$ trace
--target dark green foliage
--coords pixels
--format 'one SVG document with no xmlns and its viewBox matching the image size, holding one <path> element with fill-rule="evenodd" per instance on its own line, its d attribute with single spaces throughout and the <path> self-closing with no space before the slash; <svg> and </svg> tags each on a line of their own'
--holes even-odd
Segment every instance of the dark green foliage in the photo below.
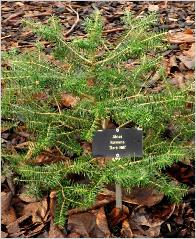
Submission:
<svg viewBox="0 0 196 239">
<path fill-rule="evenodd" d="M 14 168 L 20 176 L 20 180 L 25 181 L 29 184 L 29 192 L 39 194 L 52 190 L 57 190 L 58 202 L 56 213 L 56 223 L 62 226 L 65 221 L 65 217 L 69 208 L 78 207 L 89 207 L 95 200 L 97 193 L 108 183 L 117 182 L 127 189 L 136 186 L 152 186 L 168 195 L 173 201 L 178 202 L 186 192 L 186 187 L 178 185 L 162 173 L 162 170 L 176 162 L 191 156 L 192 149 L 185 144 L 193 137 L 193 110 L 185 106 L 193 100 L 189 93 L 191 86 L 178 89 L 169 84 L 161 64 L 162 58 L 159 53 L 168 47 L 162 40 L 166 33 L 155 33 L 150 30 L 151 26 L 157 20 L 153 14 L 140 19 L 136 19 L 128 12 L 123 18 L 125 25 L 125 32 L 116 45 L 112 45 L 107 39 L 102 36 L 103 26 L 103 19 L 97 10 L 91 18 L 86 19 L 85 26 L 87 34 L 86 39 L 77 39 L 70 42 L 65 41 L 63 35 L 63 29 L 60 25 L 58 19 L 50 18 L 48 25 L 26 20 L 25 24 L 41 37 L 53 43 L 53 57 L 52 62 L 44 53 L 43 46 L 38 43 L 36 51 L 19 54 L 13 52 L 5 54 L 4 58 L 10 62 L 12 69 L 3 71 L 3 86 L 2 114 L 4 118 L 12 119 L 16 123 L 22 121 L 33 136 L 28 151 L 18 155 L 8 155 L 4 153 L 5 158 L 13 163 Z M 109 160 L 104 167 L 100 167 L 96 160 L 90 153 L 86 153 L 81 146 L 82 141 L 92 143 L 92 138 L 97 129 L 101 129 L 105 119 L 110 119 L 122 128 L 129 122 L 135 127 L 143 128 L 144 134 L 144 157 L 140 160 L 133 158 L 126 158 L 116 161 Z M 71 157 L 69 162 L 59 162 L 42 166 L 36 166 L 27 162 L 33 162 L 42 151 L 56 147 L 64 154 Z M 159 74 L 159 82 L 163 87 L 162 91 L 154 93 L 148 92 L 145 87 L 149 79 L 149 72 Z M 72 107 L 62 108 L 60 104 L 62 94 L 66 93 L 78 98 L 77 104 Z M 88 183 L 81 184 L 74 182 L 69 178 L 70 174 L 84 175 Z M 172 135 L 168 137 L 165 133 L 169 124 L 173 124 L 175 129 Z M 134 63 L 131 69 L 126 69 L 125 64 L 129 58 Z M 35 97 L 41 93 L 44 97 Z"/>
</svg>

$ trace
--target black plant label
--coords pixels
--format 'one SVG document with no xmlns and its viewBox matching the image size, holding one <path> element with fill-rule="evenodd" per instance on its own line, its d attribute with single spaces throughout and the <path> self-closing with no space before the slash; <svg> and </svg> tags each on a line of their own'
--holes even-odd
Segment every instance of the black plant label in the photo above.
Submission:
<svg viewBox="0 0 196 239">
<path fill-rule="evenodd" d="M 135 128 L 118 128 L 114 129 L 107 129 L 101 130 L 96 132 L 93 138 L 92 149 L 93 156 L 98 157 L 108 157 L 119 158 L 128 156 L 141 157 L 143 156 L 143 133 L 141 129 Z"/>
</svg>

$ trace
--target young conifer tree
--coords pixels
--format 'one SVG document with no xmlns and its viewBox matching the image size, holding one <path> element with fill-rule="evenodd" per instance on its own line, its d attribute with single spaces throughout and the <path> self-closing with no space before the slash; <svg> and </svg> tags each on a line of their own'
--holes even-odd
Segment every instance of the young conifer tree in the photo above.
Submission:
<svg viewBox="0 0 196 239">
<path fill-rule="evenodd" d="M 36 50 L 19 54 L 11 52 L 4 55 L 4 59 L 8 60 L 11 67 L 3 72 L 3 82 L 2 117 L 11 120 L 15 123 L 22 122 L 32 134 L 32 139 L 27 150 L 15 154 L 3 153 L 5 158 L 11 162 L 16 172 L 20 175 L 20 179 L 28 183 L 30 192 L 40 196 L 44 193 L 56 190 L 58 201 L 55 220 L 57 224 L 63 226 L 65 222 L 66 213 L 69 208 L 80 207 L 87 208 L 94 203 L 97 195 L 106 184 L 115 182 L 121 184 L 123 188 L 130 189 L 135 186 L 153 187 L 167 195 L 172 201 L 179 202 L 186 191 L 186 186 L 177 184 L 173 181 L 162 171 L 175 162 L 191 157 L 190 150 L 185 143 L 193 136 L 193 128 L 192 109 L 185 107 L 192 102 L 191 85 L 178 89 L 170 84 L 165 74 L 161 54 L 168 46 L 164 43 L 165 33 L 156 33 L 152 31 L 152 25 L 156 22 L 156 18 L 153 14 L 140 18 L 136 18 L 128 11 L 123 18 L 125 31 L 119 39 L 114 43 L 109 42 L 103 35 L 103 20 L 99 11 L 95 11 L 92 16 L 85 21 L 85 29 L 87 33 L 86 38 L 77 38 L 69 42 L 64 39 L 62 27 L 58 19 L 54 17 L 50 18 L 47 25 L 37 22 L 26 20 L 25 24 L 37 35 L 53 44 L 52 58 L 45 54 L 44 48 L 40 43 L 36 44 Z M 141 127 L 144 133 L 143 143 L 144 155 L 140 159 L 129 157 L 116 161 L 108 160 L 103 167 L 100 167 L 99 160 L 95 158 L 80 145 L 85 142 L 92 143 L 93 136 L 97 130 L 101 129 L 107 120 L 113 121 L 117 127 Z M 70 156 L 64 161 L 39 166 L 33 164 L 36 157 L 46 150 L 58 148 L 64 156 Z M 158 91 L 149 90 L 149 81 L 153 75 L 158 75 L 157 82 L 161 85 L 162 89 Z M 70 179 L 70 175 L 83 175 L 88 179 L 88 183 L 77 183 Z M 173 133 L 166 138 L 166 132 L 170 123 L 174 126 Z M 131 68 L 125 67 L 127 60 L 131 61 Z"/>
</svg>

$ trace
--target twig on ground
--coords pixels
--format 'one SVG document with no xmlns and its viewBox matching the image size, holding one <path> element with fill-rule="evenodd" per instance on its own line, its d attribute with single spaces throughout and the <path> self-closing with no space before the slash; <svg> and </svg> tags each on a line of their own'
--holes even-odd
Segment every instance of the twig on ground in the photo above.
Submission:
<svg viewBox="0 0 196 239">
<path fill-rule="evenodd" d="M 12 14 L 3 21 L 3 23 L 7 23 L 8 22 L 14 18 L 24 15 L 26 13 L 23 11 L 19 11 L 19 12 Z"/>
<path fill-rule="evenodd" d="M 8 35 L 0 38 L 2 39 L 0 40 L 6 39 L 11 37 L 13 35 Z"/>
<path fill-rule="evenodd" d="M 76 19 L 73 25 L 72 26 L 64 35 L 65 36 L 69 35 L 74 29 L 78 23 L 80 19 L 79 20 L 79 15 L 77 11 L 75 11 L 70 5 L 69 7 L 72 11 L 73 12 L 76 14 Z"/>
<path fill-rule="evenodd" d="M 91 210 L 94 210 L 103 206 L 104 206 L 109 203 L 115 201 L 115 195 L 114 197 L 112 196 L 111 195 L 110 199 L 104 199 L 99 202 L 98 202 L 93 206 L 90 208 L 85 209 L 79 208 L 70 209 L 68 212 L 69 217 L 70 215 L 84 212 Z"/>
<path fill-rule="evenodd" d="M 35 17 L 48 16 L 52 15 L 52 12 L 50 11 L 48 12 L 44 12 L 32 14 L 28 14 L 24 16 L 26 17 Z"/>
<path fill-rule="evenodd" d="M 120 31 L 126 30 L 124 28 L 120 27 L 119 28 L 109 29 L 102 32 L 105 33 L 110 33 Z"/>
</svg>

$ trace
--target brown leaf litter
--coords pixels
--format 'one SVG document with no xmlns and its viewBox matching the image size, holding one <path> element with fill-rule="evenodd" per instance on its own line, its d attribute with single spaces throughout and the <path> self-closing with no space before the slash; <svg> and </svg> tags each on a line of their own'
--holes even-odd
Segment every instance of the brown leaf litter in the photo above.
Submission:
<svg viewBox="0 0 196 239">
<path fill-rule="evenodd" d="M 135 237 L 158 237 L 160 233 L 161 225 L 173 214 L 175 207 L 175 205 L 166 205 L 158 207 L 148 208 L 144 206 L 137 206 L 132 212 L 129 218 L 130 225 L 132 230 L 134 238 Z"/>
<path fill-rule="evenodd" d="M 68 230 L 71 231 L 71 234 L 68 234 L 68 237 L 75 235 L 76 234 L 81 236 L 79 237 L 101 237 L 106 238 L 110 237 L 111 234 L 109 230 L 107 221 L 103 206 L 100 208 L 96 210 L 92 210 L 87 212 L 70 215 L 68 219 Z"/>
<path fill-rule="evenodd" d="M 177 32 L 173 33 L 169 32 L 168 35 L 168 41 L 171 43 L 177 44 L 188 43 L 194 43 L 195 41 L 195 39 L 193 31 L 191 29 L 187 29 L 182 32 Z"/>
</svg>

